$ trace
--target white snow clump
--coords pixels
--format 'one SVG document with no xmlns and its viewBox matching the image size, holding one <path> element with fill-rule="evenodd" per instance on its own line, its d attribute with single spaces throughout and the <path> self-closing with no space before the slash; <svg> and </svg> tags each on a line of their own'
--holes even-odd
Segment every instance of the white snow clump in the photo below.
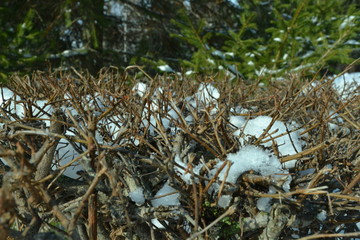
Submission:
<svg viewBox="0 0 360 240">
<path fill-rule="evenodd" d="M 136 203 L 138 205 L 143 205 L 145 202 L 145 198 L 143 192 L 144 191 L 142 187 L 139 187 L 133 191 L 129 193 L 129 195 L 132 201 Z"/>
<path fill-rule="evenodd" d="M 360 94 L 357 90 L 358 87 L 360 87 L 360 72 L 355 72 L 351 73 L 346 73 L 343 75 L 336 78 L 333 83 L 333 87 L 338 93 L 343 100 L 347 99 L 353 96 L 357 96 Z"/>
<path fill-rule="evenodd" d="M 288 129 L 283 122 L 276 120 L 268 132 L 267 136 L 271 135 L 271 136 L 276 141 L 280 154 L 283 156 L 295 154 L 298 152 L 302 151 L 302 146 L 299 131 L 295 131 L 288 134 L 287 132 L 292 130 L 296 124 L 292 124 L 288 125 Z M 243 132 L 245 136 L 245 140 L 248 140 L 250 136 L 260 137 L 263 133 L 266 128 L 271 124 L 272 118 L 267 116 L 260 116 L 252 120 L 246 121 L 240 117 L 235 117 L 233 116 L 230 120 L 232 124 L 240 129 L 233 133 L 238 136 Z M 288 169 L 294 167 L 296 160 L 291 160 L 293 161 L 286 162 L 285 165 Z M 266 147 L 271 147 L 273 143 L 272 142 L 269 137 L 263 139 L 271 141 L 261 144 Z M 243 143 L 244 139 L 239 140 Z M 275 137 L 284 134 L 286 135 Z M 269 134 L 273 132 L 273 134 Z"/>
</svg>

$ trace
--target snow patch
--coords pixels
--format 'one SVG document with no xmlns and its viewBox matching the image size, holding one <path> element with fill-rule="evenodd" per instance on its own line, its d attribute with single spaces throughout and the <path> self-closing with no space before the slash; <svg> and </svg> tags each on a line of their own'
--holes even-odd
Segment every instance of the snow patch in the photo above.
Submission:
<svg viewBox="0 0 360 240">
<path fill-rule="evenodd" d="M 357 90 L 358 87 L 360 87 L 360 72 L 355 72 L 353 73 L 346 73 L 343 75 L 336 78 L 335 79 L 333 83 L 333 87 L 338 93 L 343 100 L 347 99 L 354 96 L 358 96 L 359 92 Z"/>
<path fill-rule="evenodd" d="M 289 132 L 294 129 L 293 124 L 286 126 L 283 122 L 276 120 L 270 129 L 267 133 L 267 137 L 263 139 L 264 143 L 262 145 L 266 147 L 271 147 L 273 143 L 271 140 L 272 137 L 277 144 L 279 152 L 282 156 L 291 155 L 295 154 L 302 151 L 302 146 L 299 134 L 300 130 L 289 133 Z M 245 122 L 239 118 L 236 120 L 232 117 L 232 121 L 236 123 L 238 128 L 243 128 L 243 132 L 245 136 L 245 139 L 239 139 L 244 144 L 244 140 L 248 140 L 250 136 L 254 136 L 257 138 L 261 136 L 266 128 L 271 124 L 272 118 L 267 116 L 260 116 L 256 118 Z M 296 160 L 285 163 L 285 166 L 288 168 L 294 167 Z M 238 131 L 234 132 L 234 135 L 238 135 L 241 133 L 239 129 Z M 241 126 L 241 123 L 246 124 Z"/>
<path fill-rule="evenodd" d="M 166 206 L 176 206 L 180 205 L 179 196 L 180 198 L 180 193 L 178 193 L 176 189 L 172 188 L 168 183 L 165 183 L 163 187 L 158 191 L 154 197 L 156 198 L 152 200 L 151 203 L 153 207 Z M 174 194 L 169 194 L 172 193 Z M 167 196 L 162 196 L 165 195 Z"/>
<path fill-rule="evenodd" d="M 264 150 L 259 147 L 251 145 L 249 145 L 242 148 L 236 153 L 228 154 L 227 159 L 231 164 L 229 169 L 228 165 L 223 168 L 219 175 L 219 181 L 225 181 L 235 184 L 240 175 L 247 171 L 252 170 L 257 172 L 263 176 L 270 176 L 281 179 L 285 178 L 283 189 L 288 192 L 290 189 L 291 176 L 286 176 L 288 173 L 288 171 L 283 169 L 281 164 L 278 158 L 274 155 L 269 152 Z M 221 207 L 227 207 L 231 201 L 232 197 L 227 195 L 223 195 L 219 200 L 218 205 Z M 270 200 L 260 199 L 259 204 L 259 209 L 264 210 L 268 210 L 268 204 Z M 223 164 L 225 162 L 219 162 L 215 167 L 210 173 L 210 177 L 213 177 L 218 170 Z M 216 192 L 219 190 L 219 184 L 215 182 L 210 190 Z M 277 192 L 270 188 L 269 193 Z"/>
<path fill-rule="evenodd" d="M 145 202 L 145 198 L 143 192 L 144 191 L 142 187 L 139 187 L 133 191 L 129 193 L 129 196 L 133 202 L 134 202 L 138 205 L 143 205 Z"/>
</svg>

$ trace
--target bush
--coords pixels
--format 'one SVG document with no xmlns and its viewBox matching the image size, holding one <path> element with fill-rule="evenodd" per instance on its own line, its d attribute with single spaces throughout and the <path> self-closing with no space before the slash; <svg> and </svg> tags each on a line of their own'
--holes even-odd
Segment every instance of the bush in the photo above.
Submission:
<svg viewBox="0 0 360 240">
<path fill-rule="evenodd" d="M 39 239 L 44 236 L 61 239 L 103 239 L 194 239 L 201 236 L 205 239 L 237 239 L 241 238 L 282 239 L 296 236 L 325 237 L 358 237 L 358 223 L 359 165 L 359 95 L 343 101 L 331 87 L 331 81 L 324 80 L 321 85 L 309 83 L 302 87 L 304 81 L 297 78 L 268 86 L 268 90 L 244 83 L 233 85 L 219 81 L 216 86 L 209 85 L 206 79 L 187 79 L 171 81 L 166 77 L 148 78 L 139 83 L 130 74 L 131 68 L 121 74 L 113 69 L 103 70 L 96 78 L 80 72 L 47 74 L 37 73 L 30 77 L 21 78 L 14 76 L 11 88 L 18 94 L 2 100 L 1 137 L 0 157 L 8 166 L 2 166 L 0 196 L 0 235 L 19 239 Z M 296 165 L 286 169 L 278 169 L 280 174 L 265 175 L 266 165 L 256 169 L 249 169 L 232 181 L 224 176 L 232 174 L 231 160 L 239 168 L 246 163 L 238 164 L 229 157 L 249 145 L 265 154 L 264 158 L 276 159 L 278 165 L 296 159 Z M 244 124 L 249 124 L 257 115 L 267 115 L 264 119 L 272 119 L 269 126 L 259 135 L 250 134 L 233 119 L 245 118 Z M 304 150 L 283 156 L 281 138 L 291 136 L 291 145 L 295 145 L 300 135 Z M 260 210 L 258 199 L 271 203 L 267 210 Z M 281 122 L 286 123 L 286 130 L 269 128 Z M 224 204 L 224 194 L 229 200 L 228 205 Z"/>
</svg>

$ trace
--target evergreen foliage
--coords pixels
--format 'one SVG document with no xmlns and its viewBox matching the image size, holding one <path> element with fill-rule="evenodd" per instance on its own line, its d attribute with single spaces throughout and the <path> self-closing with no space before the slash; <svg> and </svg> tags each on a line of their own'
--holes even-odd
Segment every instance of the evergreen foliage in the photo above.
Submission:
<svg viewBox="0 0 360 240">
<path fill-rule="evenodd" d="M 332 72 L 336 71 L 334 63 L 350 64 L 354 59 L 351 53 L 358 49 L 360 37 L 360 10 L 355 4 L 347 4 L 349 1 L 316 1 L 312 0 L 302 1 L 293 0 L 285 2 L 278 0 L 264 2 L 260 1 L 242 1 L 232 19 L 237 27 L 229 28 L 224 32 L 215 32 L 208 26 L 212 24 L 202 19 L 194 22 L 187 12 L 181 9 L 178 13 L 179 19 L 172 21 L 180 31 L 171 35 L 182 41 L 185 46 L 187 58 L 180 60 L 180 66 L 186 69 L 192 69 L 201 73 L 207 73 L 215 71 L 221 66 L 236 74 L 235 68 L 246 78 L 254 79 L 259 76 L 276 77 L 290 72 L 313 73 L 324 66 Z"/>
<path fill-rule="evenodd" d="M 360 34 L 360 4 L 352 0 L 327 1 L 309 0 L 302 1 L 296 0 L 283 1 L 279 0 L 262 1 L 258 0 L 231 1 L 193 1 L 173 0 L 159 1 L 155 0 L 141 1 L 118 0 L 93 2 L 88 0 L 40 2 L 33 0 L 8 0 L 0 2 L 0 78 L 6 79 L 7 75 L 15 72 L 26 73 L 36 70 L 82 68 L 94 74 L 102 67 L 111 66 L 123 67 L 132 64 L 137 64 L 147 68 L 147 72 L 158 73 L 160 65 L 168 65 L 176 71 L 191 71 L 208 75 L 221 72 L 228 75 L 253 80 L 261 76 L 262 81 L 291 72 L 311 73 L 324 67 L 325 71 L 336 72 L 342 69 L 337 65 L 348 64 L 359 57 Z"/>
<path fill-rule="evenodd" d="M 74 1 L 53 1 L 49 2 L 29 1 L 15 0 L 17 1 L 4 1 L 0 2 L 0 80 L 3 81 L 7 79 L 7 75 L 16 72 L 26 74 L 35 70 L 45 70 L 50 67 L 55 68 L 62 66 L 68 67 L 72 66 L 85 68 L 89 70 L 95 69 L 94 65 L 101 65 L 99 58 L 92 57 L 94 52 L 101 53 L 101 38 L 102 34 L 98 25 L 103 24 L 101 17 L 103 6 L 102 1 L 98 1 L 97 5 L 88 0 Z M 88 56 L 86 59 L 84 55 Z"/>
</svg>

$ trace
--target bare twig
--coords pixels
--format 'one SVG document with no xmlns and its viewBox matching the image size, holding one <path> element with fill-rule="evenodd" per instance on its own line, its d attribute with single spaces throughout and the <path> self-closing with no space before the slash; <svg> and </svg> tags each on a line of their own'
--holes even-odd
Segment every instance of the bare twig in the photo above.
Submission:
<svg viewBox="0 0 360 240">
<path fill-rule="evenodd" d="M 82 198 L 81 203 L 80 201 L 79 206 L 76 211 L 69 224 L 68 229 L 69 233 L 72 234 L 76 225 L 76 222 L 80 215 L 84 207 L 86 202 L 90 196 L 93 192 L 96 186 L 100 180 L 102 176 L 107 170 L 107 168 L 103 167 L 96 175 L 85 194 Z"/>
</svg>

